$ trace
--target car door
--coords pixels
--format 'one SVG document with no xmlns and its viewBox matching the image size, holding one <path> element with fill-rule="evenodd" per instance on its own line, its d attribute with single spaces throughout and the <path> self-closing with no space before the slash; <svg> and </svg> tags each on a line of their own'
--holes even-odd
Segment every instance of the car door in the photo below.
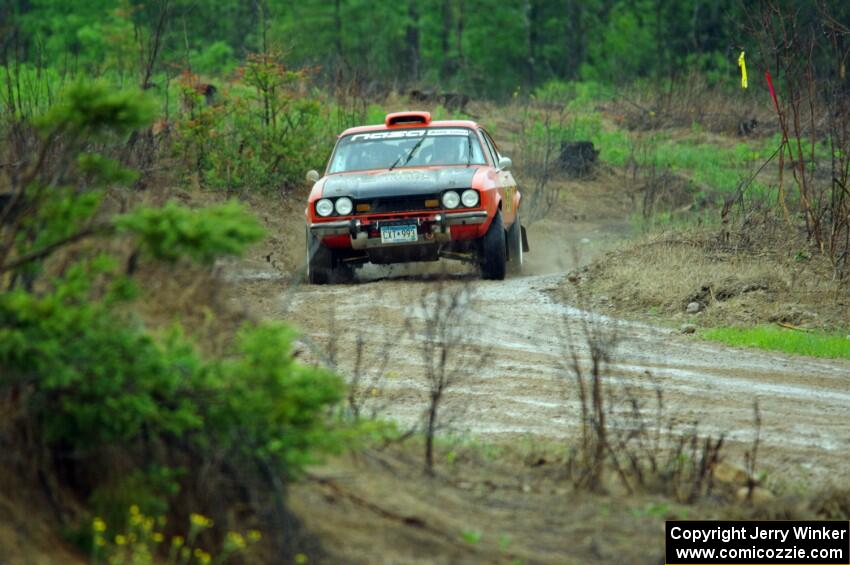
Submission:
<svg viewBox="0 0 850 565">
<path fill-rule="evenodd" d="M 487 132 L 482 128 L 480 128 L 496 167 L 497 182 L 502 198 L 502 210 L 503 222 L 506 227 L 514 223 L 519 202 L 519 197 L 516 182 L 510 170 L 500 169 L 498 166 L 501 156 L 495 143 Z"/>
</svg>

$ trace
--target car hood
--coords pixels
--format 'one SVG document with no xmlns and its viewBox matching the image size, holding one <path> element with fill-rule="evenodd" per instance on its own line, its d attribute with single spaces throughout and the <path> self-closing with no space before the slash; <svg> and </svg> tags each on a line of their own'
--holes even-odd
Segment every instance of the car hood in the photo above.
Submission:
<svg viewBox="0 0 850 565">
<path fill-rule="evenodd" d="M 323 188 L 322 197 L 348 196 L 354 199 L 364 199 L 389 196 L 406 195 L 434 194 L 447 189 L 457 189 L 470 188 L 477 168 L 473 167 L 456 168 L 458 167 L 438 169 L 405 169 L 376 172 L 335 175 L 326 178 Z"/>
</svg>

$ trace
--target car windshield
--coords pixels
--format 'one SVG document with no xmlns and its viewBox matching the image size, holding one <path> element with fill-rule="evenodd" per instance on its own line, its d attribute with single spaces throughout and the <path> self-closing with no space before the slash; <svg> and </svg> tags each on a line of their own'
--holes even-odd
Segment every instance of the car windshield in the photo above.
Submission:
<svg viewBox="0 0 850 565">
<path fill-rule="evenodd" d="M 465 128 L 413 128 L 401 130 L 369 132 L 349 135 L 340 139 L 334 152 L 328 174 L 362 170 L 445 165 L 481 165 L 486 163 L 479 140 L 472 130 Z"/>
</svg>

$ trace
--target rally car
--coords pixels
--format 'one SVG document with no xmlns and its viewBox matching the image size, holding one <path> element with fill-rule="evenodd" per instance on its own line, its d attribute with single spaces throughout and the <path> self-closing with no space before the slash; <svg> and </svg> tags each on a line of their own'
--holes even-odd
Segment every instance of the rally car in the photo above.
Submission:
<svg viewBox="0 0 850 565">
<path fill-rule="evenodd" d="M 387 115 L 384 124 L 351 128 L 340 134 L 323 176 L 315 171 L 307 172 L 307 179 L 313 183 L 306 210 L 308 281 L 315 284 L 342 282 L 349 278 L 353 267 L 369 262 L 378 264 L 453 259 L 476 263 L 484 279 L 503 279 L 507 271 L 521 273 L 524 252 L 528 252 L 528 240 L 519 215 L 521 197 L 511 171 L 511 160 L 501 154 L 489 134 L 475 122 L 466 120 L 432 121 L 429 112 L 400 112 Z"/>
</svg>

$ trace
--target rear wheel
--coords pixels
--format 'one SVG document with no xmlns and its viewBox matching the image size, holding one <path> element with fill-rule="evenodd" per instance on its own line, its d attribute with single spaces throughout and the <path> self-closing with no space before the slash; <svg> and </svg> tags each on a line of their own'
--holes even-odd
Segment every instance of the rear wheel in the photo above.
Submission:
<svg viewBox="0 0 850 565">
<path fill-rule="evenodd" d="M 508 271 L 512 274 L 516 275 L 521 274 L 524 260 L 523 254 L 522 231 L 519 213 L 517 212 L 516 217 L 514 222 L 508 230 L 506 235 L 507 241 Z"/>
<path fill-rule="evenodd" d="M 480 240 L 479 257 L 482 278 L 493 280 L 504 280 L 506 272 L 506 239 L 502 221 L 501 212 L 497 210 L 488 230 Z"/>
</svg>

